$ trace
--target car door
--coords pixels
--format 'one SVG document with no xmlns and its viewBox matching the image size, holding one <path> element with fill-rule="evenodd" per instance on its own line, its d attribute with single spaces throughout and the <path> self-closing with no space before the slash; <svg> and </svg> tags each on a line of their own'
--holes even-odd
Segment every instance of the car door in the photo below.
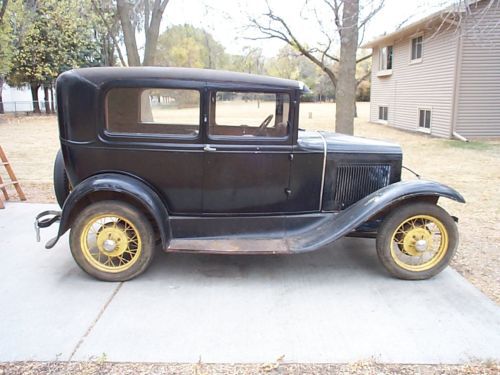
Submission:
<svg viewBox="0 0 500 375">
<path fill-rule="evenodd" d="M 205 83 L 169 81 L 157 81 L 153 86 L 139 81 L 121 83 L 123 86 L 110 88 L 106 96 L 106 125 L 101 135 L 104 147 L 95 149 L 93 154 L 103 171 L 117 171 L 138 177 L 153 186 L 166 203 L 170 214 L 197 215 L 201 214 L 204 152 L 200 129 L 203 110 L 201 104 L 203 90 L 199 87 Z M 80 173 L 84 174 L 92 172 L 81 169 Z"/>
<path fill-rule="evenodd" d="M 208 214 L 269 214 L 285 212 L 289 192 L 290 170 L 290 157 L 292 150 L 292 138 L 290 131 L 291 108 L 290 103 L 290 94 L 285 92 L 209 90 L 208 101 L 208 112 L 205 118 L 204 172 L 202 201 L 203 213 Z"/>
</svg>

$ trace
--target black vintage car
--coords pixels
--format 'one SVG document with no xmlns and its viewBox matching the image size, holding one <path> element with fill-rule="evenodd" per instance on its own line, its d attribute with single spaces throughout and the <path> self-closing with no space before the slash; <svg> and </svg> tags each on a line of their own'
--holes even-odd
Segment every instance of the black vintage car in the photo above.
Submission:
<svg viewBox="0 0 500 375">
<path fill-rule="evenodd" d="M 378 256 L 389 273 L 402 279 L 426 279 L 446 268 L 458 245 L 457 220 L 436 204 L 441 196 L 464 203 L 463 197 L 453 189 L 435 182 L 420 180 L 401 182 L 402 152 L 398 145 L 326 132 L 304 131 L 298 126 L 301 95 L 309 90 L 302 82 L 255 75 L 209 70 L 152 67 L 148 68 L 95 68 L 74 70 L 62 74 L 57 81 L 58 115 L 61 149 L 55 163 L 55 188 L 62 212 L 44 212 L 37 217 L 36 230 L 60 220 L 58 235 L 47 243 L 46 248 L 52 248 L 60 236 L 70 229 L 70 247 L 75 260 L 84 271 L 102 280 L 128 280 L 142 273 L 151 262 L 157 248 L 170 252 L 200 252 L 234 254 L 291 254 L 317 250 L 343 236 L 375 237 Z"/>
</svg>

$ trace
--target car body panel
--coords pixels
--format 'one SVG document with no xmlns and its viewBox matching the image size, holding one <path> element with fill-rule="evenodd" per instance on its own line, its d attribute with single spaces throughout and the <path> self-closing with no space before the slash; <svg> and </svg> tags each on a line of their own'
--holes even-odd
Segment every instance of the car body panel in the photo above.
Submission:
<svg viewBox="0 0 500 375">
<path fill-rule="evenodd" d="M 463 202 L 463 198 L 455 190 L 435 182 L 421 180 L 401 182 L 402 154 L 400 146 L 386 142 L 319 131 L 299 131 L 299 115 L 300 95 L 308 89 L 296 81 L 247 74 L 198 69 L 158 68 L 90 68 L 66 72 L 59 77 L 57 83 L 59 125 L 62 151 L 69 180 L 74 188 L 63 206 L 58 236 L 49 243 L 49 247 L 70 228 L 83 203 L 115 197 L 125 197 L 140 207 L 153 222 L 164 248 L 168 251 L 189 250 L 215 252 L 243 252 L 290 253 L 316 250 L 342 236 L 351 234 L 368 235 L 375 233 L 385 212 L 401 201 L 419 199 L 436 201 L 441 196 Z M 113 133 L 107 131 L 107 95 L 113 88 L 125 88 L 133 90 L 169 88 L 198 90 L 200 94 L 199 129 L 186 139 L 165 134 Z M 226 90 L 289 94 L 288 135 L 281 137 L 210 137 L 208 129 L 215 92 Z M 131 101 L 124 104 L 133 112 L 143 103 Z M 207 241 L 205 250 L 200 241 Z"/>
<path fill-rule="evenodd" d="M 171 231 L 169 221 L 169 215 L 165 204 L 155 190 L 143 181 L 137 179 L 128 175 L 113 173 L 102 173 L 86 179 L 74 187 L 64 204 L 61 215 L 59 228 L 57 236 L 48 243 L 45 247 L 50 248 L 54 246 L 59 238 L 71 227 L 75 217 L 83 207 L 79 204 L 84 201 L 87 204 L 92 201 L 92 197 L 100 193 L 110 193 L 123 194 L 144 208 L 150 214 L 153 219 L 159 235 L 164 246 L 167 246 L 171 238 Z"/>
</svg>

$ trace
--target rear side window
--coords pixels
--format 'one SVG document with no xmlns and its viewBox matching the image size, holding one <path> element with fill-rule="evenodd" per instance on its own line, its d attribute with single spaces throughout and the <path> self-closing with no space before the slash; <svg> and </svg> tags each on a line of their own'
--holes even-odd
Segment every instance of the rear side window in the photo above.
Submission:
<svg viewBox="0 0 500 375">
<path fill-rule="evenodd" d="M 150 134 L 180 137 L 196 137 L 199 132 L 200 120 L 200 94 L 197 90 L 154 88 L 117 88 L 109 90 L 106 103 L 107 116 L 106 129 L 112 133 L 143 134 Z"/>
</svg>

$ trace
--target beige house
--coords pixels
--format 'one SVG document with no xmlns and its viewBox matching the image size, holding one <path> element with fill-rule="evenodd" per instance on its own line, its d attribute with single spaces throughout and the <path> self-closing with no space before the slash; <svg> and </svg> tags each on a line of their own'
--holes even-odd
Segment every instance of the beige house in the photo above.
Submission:
<svg viewBox="0 0 500 375">
<path fill-rule="evenodd" d="M 370 122 L 384 123 L 407 130 L 420 131 L 441 137 L 456 138 L 500 137 L 500 0 L 481 0 L 470 6 L 469 11 L 453 11 L 449 9 L 441 11 L 367 43 L 363 47 L 373 49 Z"/>
</svg>

